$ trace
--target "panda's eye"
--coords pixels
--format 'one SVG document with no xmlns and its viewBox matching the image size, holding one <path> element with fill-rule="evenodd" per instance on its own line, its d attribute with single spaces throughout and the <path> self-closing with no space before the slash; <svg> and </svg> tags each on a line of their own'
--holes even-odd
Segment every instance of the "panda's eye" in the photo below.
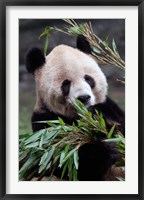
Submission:
<svg viewBox="0 0 144 200">
<path fill-rule="evenodd" d="M 95 83 L 94 79 L 90 76 L 89 75 L 85 75 L 84 78 L 87 83 L 92 87 L 90 88 L 94 88 L 95 87 Z"/>
<path fill-rule="evenodd" d="M 71 81 L 66 79 L 66 81 L 65 79 L 62 83 L 61 89 L 64 96 L 68 96 L 70 89 Z"/>
<path fill-rule="evenodd" d="M 70 85 L 70 81 L 66 79 L 66 80 L 63 81 L 62 85 Z"/>
</svg>

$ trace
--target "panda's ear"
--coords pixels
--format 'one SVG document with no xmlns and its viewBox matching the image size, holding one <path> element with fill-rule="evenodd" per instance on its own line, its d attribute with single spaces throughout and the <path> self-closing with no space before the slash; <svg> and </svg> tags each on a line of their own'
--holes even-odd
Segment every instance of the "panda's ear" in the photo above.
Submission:
<svg viewBox="0 0 144 200">
<path fill-rule="evenodd" d="M 41 67 L 45 62 L 45 58 L 42 52 L 39 48 L 33 48 L 27 53 L 26 60 L 26 67 L 28 71 L 28 72 L 33 74 L 35 70 Z"/>
<path fill-rule="evenodd" d="M 87 54 L 91 54 L 91 48 L 89 43 L 83 35 L 79 35 L 77 39 L 77 48 L 81 51 Z"/>
</svg>

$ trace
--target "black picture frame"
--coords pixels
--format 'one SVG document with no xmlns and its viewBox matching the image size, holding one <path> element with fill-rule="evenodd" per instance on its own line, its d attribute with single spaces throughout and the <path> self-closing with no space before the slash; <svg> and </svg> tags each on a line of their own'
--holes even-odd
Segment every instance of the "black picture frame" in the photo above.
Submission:
<svg viewBox="0 0 144 200">
<path fill-rule="evenodd" d="M 103 200 L 110 199 L 120 200 L 123 199 L 132 200 L 132 199 L 136 200 L 140 200 L 144 199 L 144 175 L 143 171 L 144 167 L 144 135 L 144 128 L 143 124 L 144 114 L 144 108 L 143 104 L 144 100 L 144 94 L 143 90 L 144 80 L 143 76 L 144 74 L 144 1 L 142 0 L 94 0 L 84 1 L 76 0 L 68 0 L 70 1 L 64 0 L 1 0 L 0 3 L 0 46 L 1 44 L 0 53 L 0 123 L 0 183 L 0 199 L 60 199 L 99 199 Z M 131 194 L 104 194 L 86 195 L 82 194 L 78 195 L 74 194 L 64 195 L 66 194 L 60 195 L 47 195 L 41 194 L 43 195 L 32 194 L 34 195 L 24 194 L 19 195 L 13 194 L 6 194 L 6 183 L 7 185 L 6 178 L 6 124 L 7 120 L 6 115 L 6 58 L 6 6 L 42 6 L 44 5 L 51 6 L 138 6 L 138 28 L 139 26 L 138 35 L 139 46 L 138 48 L 139 52 L 138 53 L 138 79 L 139 77 L 138 86 L 139 84 L 138 93 L 138 126 L 139 135 L 138 138 L 138 166 L 139 166 L 138 170 L 139 178 L 138 185 L 139 189 L 138 194 L 133 195 Z"/>
</svg>

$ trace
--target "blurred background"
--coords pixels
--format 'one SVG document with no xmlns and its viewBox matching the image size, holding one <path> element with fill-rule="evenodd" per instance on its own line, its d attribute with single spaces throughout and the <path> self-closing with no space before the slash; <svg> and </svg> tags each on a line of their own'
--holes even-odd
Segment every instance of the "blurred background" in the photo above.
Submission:
<svg viewBox="0 0 144 200">
<path fill-rule="evenodd" d="M 26 71 L 25 62 L 26 55 L 29 50 L 34 47 L 39 47 L 43 51 L 44 47 L 45 37 L 43 37 L 39 40 L 38 38 L 44 30 L 46 26 L 55 26 L 61 28 L 67 25 L 63 20 L 59 19 L 19 19 L 19 130 L 20 134 L 31 132 L 31 117 L 34 106 L 36 101 L 34 77 Z M 123 60 L 125 59 L 125 19 L 88 19 L 90 20 L 85 19 L 81 20 L 79 19 L 74 20 L 78 23 L 82 23 L 91 21 L 94 32 L 104 41 L 109 35 L 109 44 L 112 40 L 114 37 L 119 52 Z M 107 78 L 109 86 L 108 94 L 114 101 L 118 103 L 120 107 L 124 110 L 125 108 L 125 85 L 116 80 L 121 79 L 124 75 L 124 71 L 121 70 L 114 66 L 102 65 L 100 67 L 105 74 Z M 72 37 L 60 32 L 53 31 L 50 38 L 49 42 L 48 51 L 49 52 L 56 46 L 60 44 L 65 44 L 76 48 L 76 37 Z"/>
</svg>

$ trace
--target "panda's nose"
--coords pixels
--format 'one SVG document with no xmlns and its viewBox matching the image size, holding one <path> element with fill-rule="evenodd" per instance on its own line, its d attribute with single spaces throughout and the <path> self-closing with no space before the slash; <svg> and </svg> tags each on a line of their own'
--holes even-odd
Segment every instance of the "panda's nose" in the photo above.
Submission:
<svg viewBox="0 0 144 200">
<path fill-rule="evenodd" d="M 82 95 L 78 97 L 78 101 L 79 100 L 83 103 L 85 104 L 89 102 L 88 101 L 92 98 L 91 97 L 90 95 Z"/>
</svg>

